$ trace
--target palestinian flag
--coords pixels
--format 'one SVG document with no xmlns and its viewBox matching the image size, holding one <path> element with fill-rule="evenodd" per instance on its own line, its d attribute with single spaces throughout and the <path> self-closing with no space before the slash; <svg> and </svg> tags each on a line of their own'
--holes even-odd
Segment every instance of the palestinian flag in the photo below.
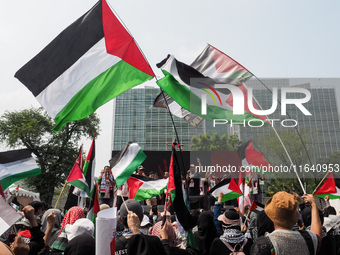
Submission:
<svg viewBox="0 0 340 255">
<path fill-rule="evenodd" d="M 254 200 L 251 205 L 249 209 L 249 211 L 252 211 L 256 213 L 260 213 L 259 212 L 264 210 L 264 206 L 263 204 L 258 202 Z"/>
<path fill-rule="evenodd" d="M 87 194 L 87 196 L 91 197 L 90 190 L 79 164 L 76 162 L 73 167 L 67 179 L 67 182 L 83 191 Z"/>
<path fill-rule="evenodd" d="M 161 69 L 165 77 L 157 81 L 157 84 L 175 101 L 182 107 L 192 113 L 208 120 L 221 119 L 231 120 L 235 123 L 242 124 L 245 120 L 246 125 L 250 119 L 253 126 L 271 125 L 264 116 L 254 115 L 249 110 L 247 101 L 248 97 L 247 91 L 243 85 L 237 87 L 242 91 L 244 98 L 244 105 L 233 99 L 233 96 L 228 89 L 221 89 L 215 88 L 217 84 L 215 80 L 205 76 L 194 68 L 183 63 L 177 60 L 173 56 L 167 55 L 169 56 L 156 66 Z M 243 114 L 233 115 L 233 110 L 234 106 L 237 107 L 243 106 L 245 110 L 244 110 Z M 202 102 L 202 98 L 206 98 L 207 110 L 206 115 L 202 115 L 201 108 Z M 252 106 L 257 109 L 255 105 Z"/>
<path fill-rule="evenodd" d="M 144 176 L 132 174 L 130 178 L 127 181 L 129 192 L 129 199 L 133 199 L 138 201 L 142 201 L 162 194 L 166 188 L 168 183 L 168 179 L 154 179 Z"/>
<path fill-rule="evenodd" d="M 245 170 L 252 170 L 255 172 L 262 172 L 263 170 L 268 173 L 269 172 L 273 172 L 273 168 L 269 166 L 264 157 L 261 153 L 256 151 L 253 146 L 252 144 L 252 140 L 247 141 L 241 144 L 237 151 L 240 158 L 244 167 L 246 167 Z M 249 171 L 247 171 L 247 174 L 249 174 Z"/>
<path fill-rule="evenodd" d="M 85 177 L 87 183 L 88 183 L 91 193 L 94 187 L 94 181 L 95 163 L 95 138 L 93 138 L 90 149 L 89 149 L 83 169 L 83 173 Z"/>
<path fill-rule="evenodd" d="M 99 199 L 99 190 L 97 182 L 94 186 L 93 193 L 92 191 L 92 196 L 90 204 L 88 213 L 86 217 L 86 218 L 90 220 L 94 223 L 95 227 L 95 231 L 96 231 L 96 221 L 97 215 L 100 210 Z M 95 237 L 95 232 L 94 234 Z"/>
<path fill-rule="evenodd" d="M 240 84 L 244 83 L 254 75 L 233 59 L 224 53 L 212 46 L 208 44 L 201 54 L 199 55 L 191 65 L 194 68 L 206 76 L 208 76 L 218 81 L 228 84 L 240 85 Z"/>
<path fill-rule="evenodd" d="M 78 158 L 75 163 L 79 165 L 80 169 L 83 169 L 83 165 L 82 154 L 83 145 L 81 145 L 79 150 L 79 154 Z M 83 195 L 83 196 L 87 196 L 85 192 L 83 190 L 84 194 L 80 194 L 82 191 L 78 188 L 74 188 L 74 186 L 72 186 L 71 185 L 72 191 L 73 189 L 72 194 L 78 197 L 78 196 Z M 77 204 L 76 204 L 77 206 L 79 205 Z M 78 198 L 77 199 L 78 201 Z"/>
<path fill-rule="evenodd" d="M 127 31 L 112 12 L 106 1 L 101 0 L 95 6 L 63 31 L 36 56 L 20 69 L 15 75 L 33 94 L 54 120 L 56 124 L 54 131 L 58 132 L 67 122 L 83 119 L 91 114 L 102 105 L 124 92 L 150 79 L 155 76 L 152 70 L 140 51 L 132 36 Z"/>
<path fill-rule="evenodd" d="M 124 148 L 121 152 L 116 154 L 110 161 L 110 166 L 112 170 L 112 173 L 116 182 L 117 188 L 124 184 L 124 182 L 128 180 L 131 175 L 137 168 L 146 158 L 146 156 L 137 143 L 128 142 Z"/>
<path fill-rule="evenodd" d="M 180 169 L 180 165 L 178 162 L 178 156 L 176 152 L 175 143 L 172 143 L 172 153 L 170 161 L 168 184 L 167 193 L 167 197 L 170 193 L 171 197 L 172 204 L 176 213 L 177 222 L 181 233 L 181 228 L 185 233 L 187 240 L 188 244 L 193 248 L 198 250 L 199 249 L 196 243 L 192 230 L 197 224 L 196 220 L 193 217 L 190 213 L 188 209 L 187 202 L 187 197 L 185 193 L 184 188 L 181 177 L 181 171 L 184 175 L 184 169 Z"/>
<path fill-rule="evenodd" d="M 221 182 L 213 187 L 209 192 L 211 195 L 217 199 L 218 199 L 220 191 L 221 192 L 223 192 L 224 196 L 222 200 L 222 202 L 232 200 L 241 196 L 242 196 L 242 192 L 237 184 L 233 178 L 227 178 Z"/>
<path fill-rule="evenodd" d="M 92 212 L 92 221 L 95 225 L 97 215 L 100 210 L 99 201 L 99 191 L 98 184 L 96 184 L 95 187 L 93 194 L 92 203 L 93 201 Z"/>
<path fill-rule="evenodd" d="M 15 150 L 2 152 L 0 154 L 0 184 L 3 190 L 6 190 L 10 185 L 19 180 L 29 177 L 35 176 L 41 174 L 41 170 L 38 166 L 35 160 L 31 155 L 31 150 L 27 149 L 23 149 L 19 150 Z"/>
<path fill-rule="evenodd" d="M 322 198 L 324 198 L 329 195 L 330 199 L 336 199 L 340 198 L 340 179 L 338 178 L 334 178 L 334 176 L 332 172 L 331 172 L 328 177 L 324 183 L 313 195 Z"/>
<path fill-rule="evenodd" d="M 203 51 L 190 66 L 198 71 L 202 74 L 218 82 L 226 83 L 227 84 L 240 85 L 245 82 L 253 76 L 249 71 L 237 62 L 228 56 L 211 45 L 207 45 L 207 47 Z M 186 110 L 182 107 L 168 95 L 164 92 L 161 92 L 155 100 L 153 107 L 169 108 L 172 114 L 174 114 L 176 117 L 183 118 L 190 124 L 196 128 L 202 121 L 204 119 Z M 166 105 L 163 95 L 164 93 L 167 103 Z"/>
<path fill-rule="evenodd" d="M 172 147 L 172 153 L 170 162 L 169 173 L 169 182 L 167 192 L 171 194 L 171 200 L 175 210 L 178 221 L 182 226 L 185 231 L 189 231 L 191 229 L 196 226 L 196 221 L 190 213 L 187 207 L 186 202 L 184 189 L 181 178 L 181 174 L 180 165 L 178 162 L 178 156 L 175 149 L 175 145 L 173 142 Z"/>
</svg>

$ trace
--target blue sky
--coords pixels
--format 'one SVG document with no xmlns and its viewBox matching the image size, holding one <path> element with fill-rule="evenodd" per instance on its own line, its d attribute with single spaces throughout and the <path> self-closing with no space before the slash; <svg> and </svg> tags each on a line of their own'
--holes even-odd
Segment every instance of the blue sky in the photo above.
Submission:
<svg viewBox="0 0 340 255">
<path fill-rule="evenodd" d="M 340 2 L 335 0 L 326 1 L 256 0 L 234 0 L 204 1 L 180 0 L 165 1 L 147 0 L 141 1 L 133 0 L 117 1 L 109 0 L 110 4 L 115 10 L 133 35 L 146 56 L 157 76 L 162 77 L 161 72 L 154 66 L 168 54 L 174 54 L 177 59 L 190 64 L 208 43 L 218 48 L 239 62 L 258 77 L 283 78 L 290 77 L 339 78 L 340 41 L 339 16 Z M 32 94 L 14 77 L 14 73 L 41 50 L 66 27 L 91 8 L 97 2 L 88 0 L 57 1 L 35 0 L 31 1 L 17 0 L 15 1 L 0 1 L 0 65 L 2 71 L 0 77 L 1 90 L 0 95 L 0 115 L 6 111 L 19 110 L 32 106 L 40 106 Z M 102 121 L 101 134 L 97 141 L 97 173 L 108 161 L 111 154 L 112 101 L 97 110 Z M 85 149 L 90 146 L 90 140 L 84 140 Z M 155 84 L 154 80 L 148 84 Z M 1 150 L 5 149 L 2 145 Z"/>
</svg>

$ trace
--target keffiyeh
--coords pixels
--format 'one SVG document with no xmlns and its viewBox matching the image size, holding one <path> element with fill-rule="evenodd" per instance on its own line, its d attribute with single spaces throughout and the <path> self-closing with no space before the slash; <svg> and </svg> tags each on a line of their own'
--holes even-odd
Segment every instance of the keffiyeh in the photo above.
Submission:
<svg viewBox="0 0 340 255">
<path fill-rule="evenodd" d="M 62 231 L 66 226 L 68 224 L 72 225 L 75 221 L 81 218 L 85 218 L 84 212 L 80 207 L 76 206 L 72 207 L 71 207 L 67 212 L 63 220 L 59 234 L 60 235 Z"/>
<path fill-rule="evenodd" d="M 221 240 L 225 242 L 234 244 L 241 243 L 244 241 L 245 237 L 243 233 L 240 230 L 236 229 L 232 229 L 229 228 L 225 229 L 223 235 L 221 236 L 220 237 Z"/>
<path fill-rule="evenodd" d="M 167 228 L 168 238 L 168 242 L 170 247 L 174 247 L 175 246 L 176 234 L 175 230 L 169 222 L 167 222 Z M 152 235 L 156 236 L 160 238 L 161 238 L 160 233 L 162 226 L 162 221 L 158 221 L 153 227 L 152 231 Z"/>
</svg>

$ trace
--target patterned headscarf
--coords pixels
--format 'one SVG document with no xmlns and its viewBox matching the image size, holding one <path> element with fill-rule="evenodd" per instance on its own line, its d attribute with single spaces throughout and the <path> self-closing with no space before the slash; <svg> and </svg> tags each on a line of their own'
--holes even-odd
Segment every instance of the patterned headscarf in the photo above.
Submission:
<svg viewBox="0 0 340 255">
<path fill-rule="evenodd" d="M 167 229 L 168 237 L 168 241 L 170 248 L 173 247 L 176 239 L 176 234 L 174 229 L 170 223 L 168 221 L 167 224 Z M 158 221 L 153 227 L 152 231 L 152 235 L 161 238 L 160 235 L 160 231 L 162 227 L 162 221 Z"/>
<path fill-rule="evenodd" d="M 67 212 L 63 220 L 59 234 L 60 235 L 62 231 L 66 226 L 68 224 L 72 225 L 75 221 L 81 218 L 85 218 L 84 211 L 80 207 L 76 206 L 72 207 L 67 211 Z"/>
</svg>

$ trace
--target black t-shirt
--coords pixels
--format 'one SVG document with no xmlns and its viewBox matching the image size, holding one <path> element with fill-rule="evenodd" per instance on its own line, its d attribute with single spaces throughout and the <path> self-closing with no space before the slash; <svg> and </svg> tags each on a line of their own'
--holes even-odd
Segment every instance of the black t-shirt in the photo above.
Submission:
<svg viewBox="0 0 340 255">
<path fill-rule="evenodd" d="M 166 255 L 169 254 L 169 249 L 165 250 L 165 248 L 159 238 L 155 236 L 149 236 L 141 234 L 137 234 L 139 235 L 134 235 L 127 239 L 123 236 L 119 238 L 116 240 L 115 249 L 115 255 L 131 254 L 150 255 L 155 255 L 162 254 Z"/>
<path fill-rule="evenodd" d="M 188 184 L 188 190 L 189 196 L 199 196 L 200 194 L 200 179 L 197 173 L 195 173 L 193 177 L 189 178 Z"/>
</svg>

